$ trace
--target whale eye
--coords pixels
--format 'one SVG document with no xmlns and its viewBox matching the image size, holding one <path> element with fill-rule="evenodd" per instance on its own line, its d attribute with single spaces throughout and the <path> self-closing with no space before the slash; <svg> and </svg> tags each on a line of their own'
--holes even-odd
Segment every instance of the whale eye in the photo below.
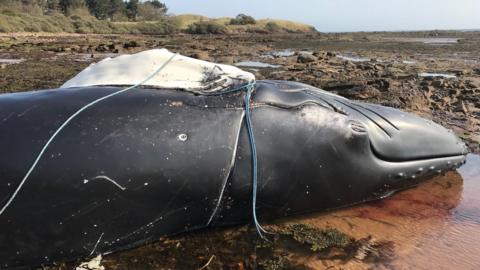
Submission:
<svg viewBox="0 0 480 270">
<path fill-rule="evenodd" d="M 365 126 L 361 123 L 357 121 L 353 120 L 352 119 L 349 123 L 349 127 L 354 131 L 360 133 L 365 133 L 366 131 L 366 130 Z"/>
</svg>

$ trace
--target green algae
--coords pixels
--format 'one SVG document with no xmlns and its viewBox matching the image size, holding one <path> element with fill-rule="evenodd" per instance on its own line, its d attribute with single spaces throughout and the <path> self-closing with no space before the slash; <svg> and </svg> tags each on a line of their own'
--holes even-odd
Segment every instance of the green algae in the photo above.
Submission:
<svg viewBox="0 0 480 270">
<path fill-rule="evenodd" d="M 351 246 L 356 241 L 351 237 L 334 228 L 329 228 L 322 230 L 303 224 L 294 224 L 288 226 L 280 231 L 280 235 L 289 236 L 294 240 L 300 243 L 309 245 L 312 251 L 321 251 L 332 247 L 345 248 Z"/>
</svg>

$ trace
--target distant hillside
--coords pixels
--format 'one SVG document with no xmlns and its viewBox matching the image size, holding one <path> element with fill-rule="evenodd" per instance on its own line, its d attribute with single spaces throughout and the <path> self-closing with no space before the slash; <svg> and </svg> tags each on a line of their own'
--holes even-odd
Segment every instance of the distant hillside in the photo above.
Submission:
<svg viewBox="0 0 480 270">
<path fill-rule="evenodd" d="M 214 18 L 209 18 L 201 15 L 191 14 L 183 14 L 181 15 L 173 16 L 172 18 L 176 24 L 180 29 L 185 30 L 194 23 L 207 22 L 215 23 L 225 27 L 228 32 L 264 32 L 262 31 L 270 32 L 274 31 L 283 32 L 288 32 L 305 33 L 316 32 L 316 30 L 313 26 L 302 23 L 285 20 L 275 19 L 264 19 L 256 20 L 256 24 L 236 25 L 229 24 L 233 18 L 228 17 Z"/>
</svg>

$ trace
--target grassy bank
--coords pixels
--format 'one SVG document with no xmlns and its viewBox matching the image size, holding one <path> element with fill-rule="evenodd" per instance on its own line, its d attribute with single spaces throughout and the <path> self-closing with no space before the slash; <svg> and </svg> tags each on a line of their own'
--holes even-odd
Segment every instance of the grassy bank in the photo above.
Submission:
<svg viewBox="0 0 480 270">
<path fill-rule="evenodd" d="M 99 20 L 92 16 L 81 12 L 73 12 L 73 14 L 67 17 L 62 14 L 42 15 L 32 15 L 6 9 L 0 10 L 0 32 L 8 33 L 9 32 L 48 32 L 87 33 L 107 34 L 112 33 L 130 33 L 134 34 L 145 33 L 152 33 L 163 34 L 175 32 L 178 28 L 170 18 L 166 18 L 160 21 L 146 22 L 114 22 Z"/>
<path fill-rule="evenodd" d="M 229 33 L 246 32 L 281 32 L 304 33 L 317 32 L 313 26 L 293 21 L 273 19 L 265 19 L 257 20 L 255 24 L 241 25 L 234 25 L 230 24 L 232 18 L 228 17 L 214 18 L 209 18 L 204 16 L 192 14 L 185 14 L 172 17 L 172 18 L 175 23 L 181 30 L 185 30 L 195 23 L 208 23 L 217 24 L 225 28 Z"/>
<path fill-rule="evenodd" d="M 6 33 L 11 32 L 48 32 L 87 33 L 107 34 L 114 33 L 149 34 L 167 34 L 177 32 L 187 31 L 191 25 L 198 23 L 212 25 L 222 29 L 224 33 L 259 32 L 293 32 L 302 33 L 313 32 L 316 30 L 311 26 L 299 23 L 282 20 L 274 20 L 270 19 L 258 20 L 256 24 L 248 25 L 229 25 L 230 18 L 219 18 L 213 19 L 198 15 L 189 15 L 167 16 L 161 20 L 155 21 L 127 22 L 115 22 L 103 20 L 99 20 L 82 10 L 74 11 L 68 16 L 59 13 L 48 15 L 34 15 L 0 7 L 0 32 Z"/>
</svg>

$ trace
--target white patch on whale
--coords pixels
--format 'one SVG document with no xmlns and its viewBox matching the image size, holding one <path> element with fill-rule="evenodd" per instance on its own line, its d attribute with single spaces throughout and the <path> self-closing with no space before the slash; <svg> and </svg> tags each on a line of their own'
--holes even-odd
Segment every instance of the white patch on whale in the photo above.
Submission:
<svg viewBox="0 0 480 270">
<path fill-rule="evenodd" d="M 255 79 L 254 75 L 250 73 L 233 66 L 213 63 L 192 58 L 180 55 L 177 55 L 163 72 L 154 76 L 143 85 L 161 88 L 171 88 L 191 90 L 198 89 L 211 91 L 224 89 L 232 85 L 239 83 L 241 84 L 253 82 Z M 61 88 L 80 87 L 108 85 L 133 85 L 147 77 L 155 71 L 161 63 L 164 63 L 175 54 L 165 49 L 153 49 L 130 55 L 123 55 L 113 58 L 107 58 L 86 68 L 81 72 L 61 86 Z"/>
</svg>

